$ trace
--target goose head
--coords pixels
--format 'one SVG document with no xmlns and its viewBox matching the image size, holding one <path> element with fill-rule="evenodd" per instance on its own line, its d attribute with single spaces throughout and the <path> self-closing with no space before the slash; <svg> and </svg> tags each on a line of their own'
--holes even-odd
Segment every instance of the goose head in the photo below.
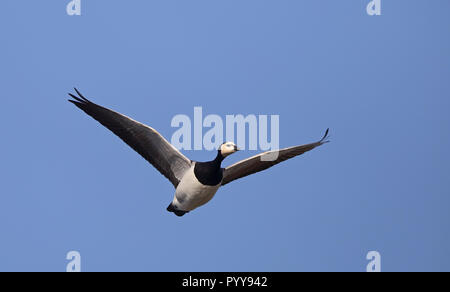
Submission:
<svg viewBox="0 0 450 292">
<path fill-rule="evenodd" d="M 224 158 L 240 150 L 233 142 L 225 142 L 219 147 L 218 151 L 221 157 L 222 156 Z"/>
</svg>

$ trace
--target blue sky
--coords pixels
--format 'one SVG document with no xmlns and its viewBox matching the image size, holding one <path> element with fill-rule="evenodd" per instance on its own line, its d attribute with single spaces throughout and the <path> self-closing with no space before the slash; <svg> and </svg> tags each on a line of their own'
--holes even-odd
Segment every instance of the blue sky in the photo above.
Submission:
<svg viewBox="0 0 450 292">
<path fill-rule="evenodd" d="M 367 251 L 380 251 L 383 271 L 450 271 L 450 179 L 450 117 L 448 113 L 450 104 L 450 2 L 445 0 L 425 1 L 382 1 L 382 16 L 369 17 L 364 10 L 369 1 L 295 0 L 221 0 L 83 1 L 82 16 L 67 16 L 65 7 L 69 0 L 37 1 L 4 0 L 1 5 L 0 32 L 1 128 L 0 271 L 65 271 L 67 253 L 72 250 L 81 252 L 83 271 L 365 271 Z M 67 102 L 67 93 L 75 86 L 94 101 L 130 116 L 157 129 L 169 139 L 175 130 L 169 124 L 175 114 L 193 115 L 194 106 L 202 106 L 205 114 L 280 114 L 280 145 L 284 147 L 316 141 L 329 126 L 333 142 L 269 170 L 232 183 L 221 189 L 209 204 L 181 218 L 176 217 L 164 210 L 172 199 L 174 188 L 154 168 L 107 130 Z M 210 160 L 216 153 L 206 151 L 184 151 L 194 160 Z M 253 155 L 253 151 L 244 151 L 226 159 L 225 165 Z"/>
</svg>

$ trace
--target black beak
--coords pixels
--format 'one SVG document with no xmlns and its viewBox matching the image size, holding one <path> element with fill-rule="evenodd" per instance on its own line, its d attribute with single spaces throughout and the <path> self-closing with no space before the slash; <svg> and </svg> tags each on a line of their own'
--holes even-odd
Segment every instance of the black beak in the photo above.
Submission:
<svg viewBox="0 0 450 292">
<path fill-rule="evenodd" d="M 235 144 L 234 149 L 236 151 L 240 151 L 240 150 Z"/>
</svg>

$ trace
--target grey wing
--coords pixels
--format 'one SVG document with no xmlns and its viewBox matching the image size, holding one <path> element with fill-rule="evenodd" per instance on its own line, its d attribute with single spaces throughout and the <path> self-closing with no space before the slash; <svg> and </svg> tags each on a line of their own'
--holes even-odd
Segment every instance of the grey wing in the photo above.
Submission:
<svg viewBox="0 0 450 292">
<path fill-rule="evenodd" d="M 75 100 L 68 100 L 72 103 L 99 122 L 104 126 L 110 130 L 148 161 L 176 187 L 182 178 L 184 174 L 191 166 L 191 161 L 182 154 L 161 135 L 154 129 L 116 112 L 98 105 L 88 100 L 76 89 L 78 96 L 68 93 Z"/>
<path fill-rule="evenodd" d="M 327 140 L 329 129 L 327 129 L 325 134 L 322 139 L 317 142 L 304 145 L 295 146 L 279 150 L 265 152 L 249 158 L 238 162 L 224 169 L 222 185 L 224 185 L 232 181 L 264 170 L 286 160 L 302 154 L 328 142 Z"/>
</svg>

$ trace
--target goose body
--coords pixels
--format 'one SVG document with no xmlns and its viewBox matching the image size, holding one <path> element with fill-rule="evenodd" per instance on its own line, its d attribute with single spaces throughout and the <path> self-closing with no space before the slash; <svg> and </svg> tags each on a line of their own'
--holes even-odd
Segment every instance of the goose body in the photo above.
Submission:
<svg viewBox="0 0 450 292">
<path fill-rule="evenodd" d="M 201 183 L 199 179 L 195 176 L 195 168 L 196 162 L 194 162 L 192 167 L 185 174 L 176 189 L 174 198 L 172 202 L 169 206 L 167 211 L 173 212 L 177 215 L 181 216 L 188 212 L 193 210 L 205 204 L 211 200 L 214 196 L 221 185 L 222 178 L 216 185 L 209 185 Z"/>
<path fill-rule="evenodd" d="M 93 103 L 84 97 L 76 88 L 75 90 L 78 96 L 69 93 L 72 99 L 68 100 L 114 133 L 150 163 L 174 185 L 175 191 L 174 197 L 167 209 L 179 217 L 209 202 L 214 196 L 220 187 L 232 181 L 266 169 L 279 163 L 309 151 L 327 142 L 328 128 L 322 139 L 313 143 L 291 147 L 279 150 L 268 151 L 238 162 L 223 169 L 221 164 L 225 158 L 239 150 L 235 144 L 231 142 L 224 143 L 218 148 L 216 159 L 206 162 L 199 162 L 188 159 L 175 148 L 154 129 L 121 114 Z"/>
</svg>

